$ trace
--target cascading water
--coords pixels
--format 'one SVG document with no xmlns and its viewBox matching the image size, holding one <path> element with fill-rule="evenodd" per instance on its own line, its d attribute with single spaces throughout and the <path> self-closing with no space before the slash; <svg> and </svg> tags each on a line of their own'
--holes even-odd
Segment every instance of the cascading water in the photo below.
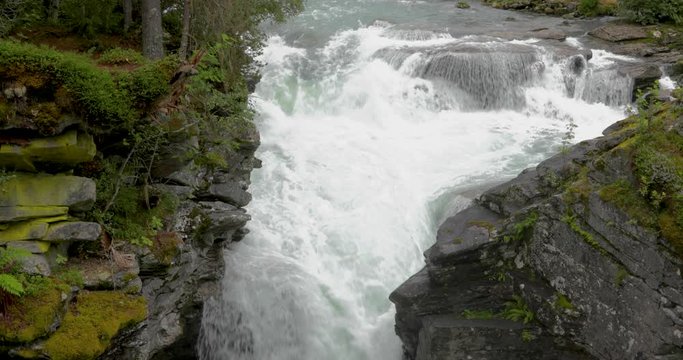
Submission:
<svg viewBox="0 0 683 360">
<path fill-rule="evenodd" d="M 262 58 L 266 65 L 254 98 L 263 142 L 258 153 L 264 168 L 253 173 L 250 234 L 225 252 L 226 269 L 221 296 L 206 305 L 198 350 L 202 359 L 353 359 L 401 359 L 400 342 L 393 332 L 393 307 L 388 300 L 389 293 L 423 265 L 422 251 L 435 240 L 435 229 L 444 218 L 466 205 L 483 186 L 507 179 L 558 150 L 562 143 L 592 137 L 624 114 L 619 107 L 630 101 L 630 80 L 613 71 L 613 55 L 595 50 L 592 60 L 555 57 L 554 50 L 535 40 L 509 41 L 483 36 L 452 36 L 445 26 L 439 30 L 437 24 L 454 22 L 449 18 L 436 16 L 444 11 L 441 3 L 359 3 L 327 1 L 308 5 L 308 10 L 271 37 Z M 474 7 L 484 15 L 483 28 L 504 13 Z M 372 10 L 387 20 L 373 22 Z M 432 20 L 427 26 L 419 21 L 421 15 Z M 354 13 L 371 26 L 359 25 Z M 413 17 L 402 14 L 409 6 Z"/>
</svg>

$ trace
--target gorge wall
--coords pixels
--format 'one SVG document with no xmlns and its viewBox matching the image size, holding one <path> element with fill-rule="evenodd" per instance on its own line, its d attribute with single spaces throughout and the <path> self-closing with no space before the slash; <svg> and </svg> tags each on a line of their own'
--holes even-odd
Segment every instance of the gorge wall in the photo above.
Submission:
<svg viewBox="0 0 683 360">
<path fill-rule="evenodd" d="M 259 133 L 249 119 L 238 123 L 228 117 L 235 115 L 235 108 L 228 110 L 215 104 L 219 91 L 201 99 L 214 102 L 210 112 L 199 112 L 201 104 L 190 104 L 191 95 L 176 96 L 186 88 L 195 69 L 178 70 L 178 63 L 169 59 L 113 69 L 84 56 L 3 40 L 0 44 L 0 81 L 3 91 L 0 97 L 0 257 L 3 276 L 15 277 L 23 289 L 10 297 L 3 283 L 2 318 L 0 325 L 0 355 L 12 358 L 91 359 L 140 359 L 197 358 L 195 347 L 200 328 L 204 301 L 216 294 L 223 271 L 223 252 L 226 244 L 239 240 L 248 232 L 244 227 L 250 217 L 243 208 L 252 200 L 247 190 L 251 171 L 261 163 L 253 155 L 259 144 Z M 242 108 L 247 109 L 246 97 L 239 100 Z M 229 120 L 229 127 L 217 124 Z M 215 135 L 207 135 L 210 126 Z"/>
<path fill-rule="evenodd" d="M 679 186 L 683 118 L 679 99 L 610 126 L 600 138 L 582 142 L 523 172 L 517 178 L 487 191 L 465 210 L 450 218 L 439 229 L 436 244 L 425 252 L 426 266 L 392 293 L 391 300 L 396 304 L 396 331 L 403 342 L 406 359 L 680 359 L 683 354 L 683 281 L 681 277 L 681 222 Z"/>
</svg>

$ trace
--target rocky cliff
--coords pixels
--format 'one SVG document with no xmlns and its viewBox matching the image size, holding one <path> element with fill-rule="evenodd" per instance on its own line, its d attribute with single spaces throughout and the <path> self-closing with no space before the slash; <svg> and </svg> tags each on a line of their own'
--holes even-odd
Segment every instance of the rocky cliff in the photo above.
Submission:
<svg viewBox="0 0 683 360">
<path fill-rule="evenodd" d="M 515 179 L 487 191 L 465 210 L 450 218 L 439 229 L 436 243 L 425 252 L 426 266 L 392 293 L 391 299 L 396 305 L 396 331 L 403 342 L 406 359 L 683 359 L 683 280 L 681 276 L 683 241 L 682 183 L 683 165 L 683 118 L 679 99 L 672 104 L 654 103 L 639 114 L 605 129 L 604 137 L 582 142 L 523 172 Z"/>
<path fill-rule="evenodd" d="M 200 329 L 204 301 L 216 294 L 223 271 L 223 250 L 226 244 L 240 240 L 246 233 L 245 225 L 250 218 L 243 208 L 252 198 L 247 191 L 251 170 L 261 164 L 254 156 L 260 137 L 250 120 L 246 97 L 227 97 L 218 89 L 223 84 L 202 80 L 190 82 L 197 70 L 189 65 L 182 67 L 172 58 L 147 63 L 118 66 L 96 63 L 91 57 L 5 40 L 0 41 L 0 172 L 0 357 L 68 359 L 196 359 L 195 346 Z M 210 72 L 212 67 L 204 65 L 200 71 Z"/>
</svg>

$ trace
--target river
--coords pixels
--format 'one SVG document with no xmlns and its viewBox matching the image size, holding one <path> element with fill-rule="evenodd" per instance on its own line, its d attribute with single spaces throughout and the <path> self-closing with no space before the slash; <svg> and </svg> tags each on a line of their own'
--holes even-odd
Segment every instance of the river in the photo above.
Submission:
<svg viewBox="0 0 683 360">
<path fill-rule="evenodd" d="M 425 264 L 421 253 L 434 242 L 437 226 L 448 216 L 467 205 L 484 188 L 514 176 L 571 143 L 599 135 L 604 128 L 623 117 L 625 106 L 630 100 L 630 80 L 611 69 L 615 60 L 630 61 L 596 49 L 588 62 L 581 56 L 567 60 L 567 53 L 586 53 L 584 32 L 595 23 L 572 21 L 491 9 L 471 0 L 471 9 L 459 9 L 450 1 L 339 0 L 309 0 L 303 13 L 272 30 L 261 60 L 264 64 L 261 81 L 252 97 L 263 142 L 257 154 L 264 166 L 253 173 L 250 234 L 225 251 L 226 268 L 221 298 L 206 304 L 199 350 L 202 359 L 243 360 L 399 360 L 402 346 L 393 331 L 394 311 L 388 294 Z M 565 41 L 511 40 L 516 34 L 543 27 L 561 28 L 572 36 Z"/>
</svg>

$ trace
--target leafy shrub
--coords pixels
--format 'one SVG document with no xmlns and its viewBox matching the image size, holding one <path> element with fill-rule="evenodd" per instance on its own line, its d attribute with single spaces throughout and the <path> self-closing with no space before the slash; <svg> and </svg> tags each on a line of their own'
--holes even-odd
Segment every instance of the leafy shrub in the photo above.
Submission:
<svg viewBox="0 0 683 360">
<path fill-rule="evenodd" d="M 620 3 L 620 11 L 623 15 L 631 20 L 645 25 L 652 24 L 663 21 L 671 20 L 679 24 L 683 23 L 683 0 L 622 0 Z"/>
<path fill-rule="evenodd" d="M 102 64 L 113 65 L 122 65 L 126 64 L 139 65 L 146 63 L 146 60 L 141 53 L 131 49 L 113 48 L 102 53 L 98 59 L 98 63 Z"/>
<path fill-rule="evenodd" d="M 579 4 L 578 9 L 580 13 L 589 16 L 593 16 L 597 15 L 598 9 L 598 4 L 599 4 L 598 0 L 581 0 Z"/>
<path fill-rule="evenodd" d="M 94 123 L 102 125 L 106 124 L 112 126 L 123 123 L 131 123 L 136 117 L 130 99 L 126 98 L 120 91 L 116 91 L 116 87 L 112 77 L 108 72 L 98 69 L 88 57 L 71 53 L 61 52 L 45 47 L 5 40 L 0 42 L 0 73 L 16 76 L 23 73 L 32 73 L 43 74 L 53 81 L 63 85 L 67 92 L 78 104 L 84 117 Z"/>
</svg>

